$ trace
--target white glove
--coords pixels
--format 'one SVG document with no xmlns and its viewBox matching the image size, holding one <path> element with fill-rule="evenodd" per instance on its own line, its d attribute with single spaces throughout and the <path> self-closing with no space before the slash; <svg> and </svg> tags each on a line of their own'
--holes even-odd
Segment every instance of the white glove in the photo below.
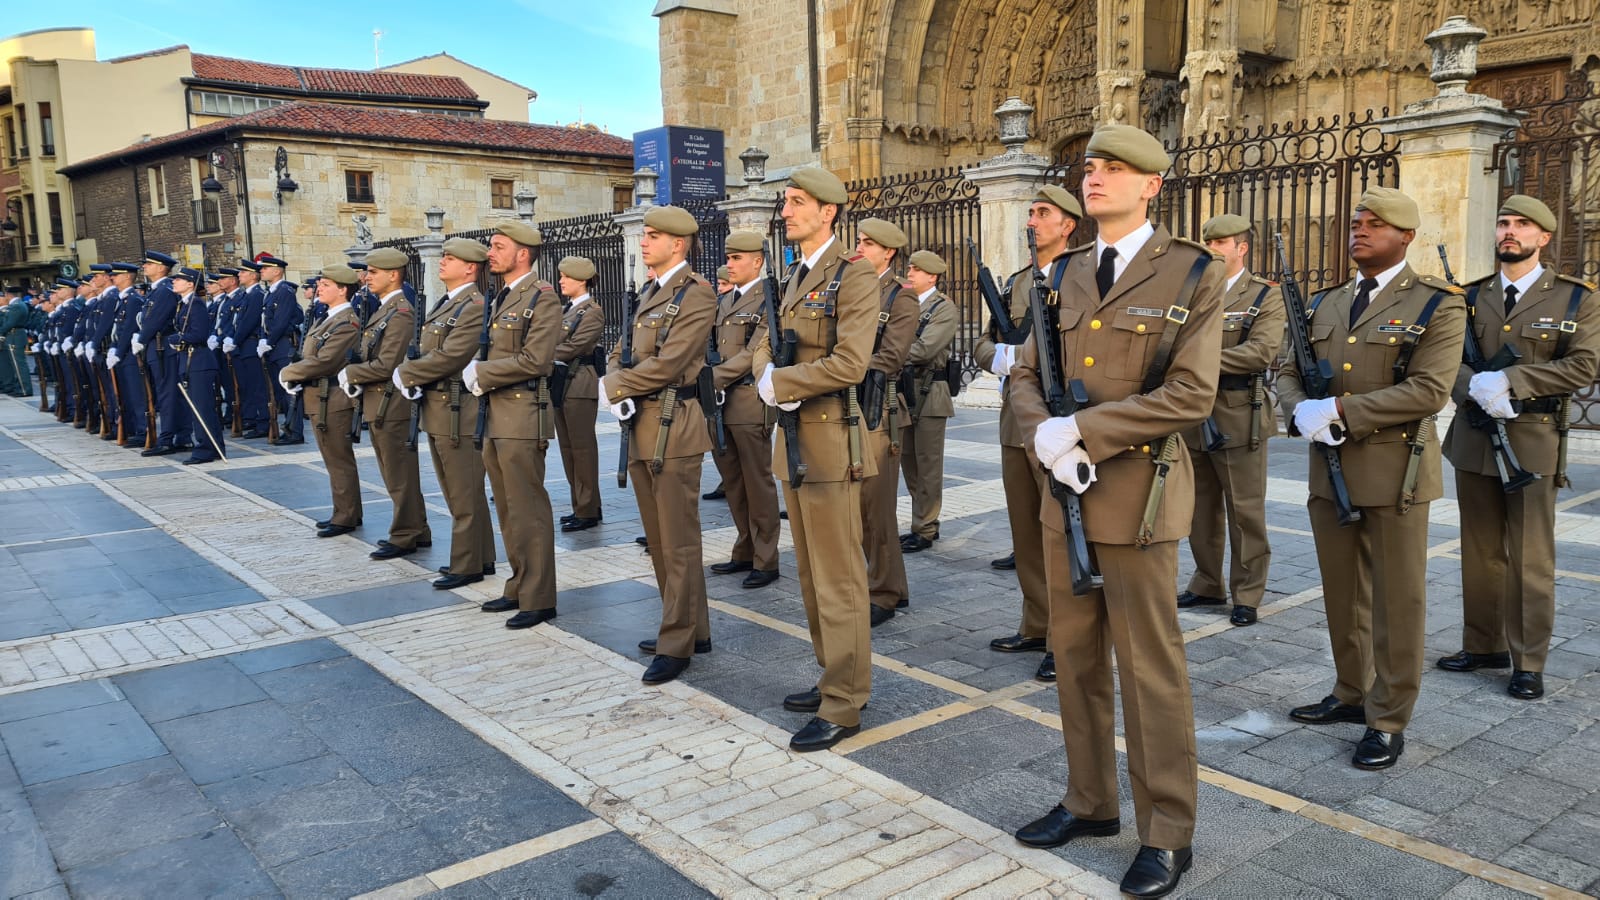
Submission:
<svg viewBox="0 0 1600 900">
<path fill-rule="evenodd" d="M 759 397 L 769 406 L 777 406 L 773 381 L 774 365 L 768 362 L 757 384 Z"/>
<path fill-rule="evenodd" d="M 113 370 L 120 361 L 120 358 L 113 349 L 106 354 L 105 361 L 105 365 L 108 371 Z"/>
<path fill-rule="evenodd" d="M 1341 444 L 1346 440 L 1342 432 L 1339 436 L 1335 437 L 1333 433 L 1333 424 L 1324 426 L 1320 429 L 1310 434 L 1311 440 L 1331 446 L 1337 446 Z"/>
<path fill-rule="evenodd" d="M 142 355 L 145 349 L 145 344 L 135 337 L 131 341 L 131 348 L 135 356 Z"/>
<path fill-rule="evenodd" d="M 232 354 L 236 351 L 236 345 L 232 338 L 223 338 L 222 347 L 225 353 Z"/>
<path fill-rule="evenodd" d="M 94 345 L 92 343 L 84 346 L 84 355 L 88 362 L 92 364 L 95 360 L 96 352 Z"/>
<path fill-rule="evenodd" d="M 1518 414 L 1508 392 L 1491 398 L 1487 401 L 1479 403 L 1489 416 L 1499 419 L 1515 419 Z"/>
<path fill-rule="evenodd" d="M 96 350 L 96 342 L 90 341 L 85 343 L 84 348 L 85 346 L 86 353 L 92 355 Z"/>
<path fill-rule="evenodd" d="M 1076 494 L 1083 494 L 1097 479 L 1096 469 L 1086 451 L 1080 444 L 1065 452 L 1051 467 L 1051 472 L 1055 480 L 1065 485 Z"/>
<path fill-rule="evenodd" d="M 299 383 L 292 383 L 287 381 L 281 373 L 278 380 L 285 392 L 292 395 L 300 393 L 303 389 L 303 385 Z"/>
<path fill-rule="evenodd" d="M 1340 417 L 1338 411 L 1336 398 L 1329 397 L 1322 399 L 1308 399 L 1299 403 L 1294 410 L 1293 419 L 1298 432 L 1314 440 L 1319 440 L 1318 433 L 1326 430 L 1331 432 L 1331 427 L 1339 422 Z M 1342 436 L 1337 442 L 1330 440 L 1322 440 L 1323 443 L 1335 444 L 1342 442 Z"/>
<path fill-rule="evenodd" d="M 342 369 L 337 373 L 336 380 L 341 389 L 345 389 L 348 394 L 349 384 L 348 369 Z M 353 393 L 351 396 L 355 396 Z"/>
<path fill-rule="evenodd" d="M 625 421 L 635 415 L 637 410 L 634 402 L 632 398 L 628 397 L 615 404 L 608 404 L 607 406 L 609 413 L 620 421 Z"/>
<path fill-rule="evenodd" d="M 57 356 L 60 354 L 59 343 L 53 342 L 47 345 L 47 352 L 53 356 Z"/>
<path fill-rule="evenodd" d="M 1491 403 L 1500 398 L 1509 398 L 1510 392 L 1509 378 L 1502 372 L 1491 371 L 1474 374 L 1469 381 L 1469 396 L 1486 410 Z"/>
<path fill-rule="evenodd" d="M 397 367 L 392 374 L 392 382 L 406 399 L 415 401 L 422 397 L 423 390 L 420 386 L 408 388 L 404 383 Z"/>
<path fill-rule="evenodd" d="M 800 408 L 802 401 L 794 401 L 776 404 L 778 409 L 785 412 L 792 412 Z"/>
<path fill-rule="evenodd" d="M 351 384 L 341 379 L 340 386 L 343 391 L 352 399 L 359 397 L 364 391 L 364 386 L 357 384 Z"/>
<path fill-rule="evenodd" d="M 83 358 L 84 354 L 84 348 L 80 345 L 72 348 L 72 352 L 75 357 Z"/>
<path fill-rule="evenodd" d="M 271 348 L 271 344 L 265 339 L 260 339 L 257 343 L 257 356 L 265 357 L 269 352 Z"/>
<path fill-rule="evenodd" d="M 1015 355 L 1016 347 L 1008 344 L 998 344 L 995 348 L 995 354 L 990 367 L 991 372 L 1003 378 L 1008 376 L 1010 370 L 1015 361 Z"/>
<path fill-rule="evenodd" d="M 207 337 L 207 344 L 208 348 L 214 351 L 218 349 L 220 345 L 219 338 L 214 334 Z"/>
<path fill-rule="evenodd" d="M 72 350 L 75 344 L 75 342 L 73 338 L 69 336 L 63 341 L 62 346 L 64 350 Z"/>
<path fill-rule="evenodd" d="M 1038 426 L 1035 433 L 1034 446 L 1035 453 L 1042 464 L 1047 467 L 1053 467 L 1067 452 L 1081 443 L 1081 436 L 1074 416 L 1048 418 Z"/>
<path fill-rule="evenodd" d="M 478 384 L 476 369 L 477 359 L 472 359 L 467 364 L 462 373 L 463 384 L 469 391 L 475 395 L 481 396 L 482 392 Z"/>
</svg>

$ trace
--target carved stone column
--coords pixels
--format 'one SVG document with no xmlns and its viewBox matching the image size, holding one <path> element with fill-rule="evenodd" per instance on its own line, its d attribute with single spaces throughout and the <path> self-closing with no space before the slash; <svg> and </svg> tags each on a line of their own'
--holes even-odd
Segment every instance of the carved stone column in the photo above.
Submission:
<svg viewBox="0 0 1600 900">
<path fill-rule="evenodd" d="M 438 206 L 431 206 L 425 213 L 425 223 L 429 233 L 412 241 L 412 245 L 417 252 L 422 265 L 424 284 L 417 286 L 419 290 L 423 290 L 431 301 L 436 300 L 444 295 L 445 289 L 439 277 L 439 264 L 442 259 L 442 246 L 444 242 L 443 224 L 446 212 Z"/>
<path fill-rule="evenodd" d="M 654 205 L 658 175 L 652 168 L 641 167 L 632 174 L 635 182 L 635 206 L 615 215 L 614 219 L 623 229 L 627 257 L 631 262 L 630 270 L 626 274 L 629 279 L 638 282 L 644 281 L 644 268 L 640 259 L 644 217 Z"/>
<path fill-rule="evenodd" d="M 1143 31 L 1145 15 L 1145 0 L 1099 0 L 1097 23 L 1097 72 L 1098 102 L 1094 117 L 1097 123 L 1114 123 L 1141 126 L 1143 120 L 1140 108 L 1141 91 L 1145 80 Z"/>
<path fill-rule="evenodd" d="M 1183 136 L 1190 137 L 1225 131 L 1237 124 L 1234 120 L 1238 113 L 1234 101 L 1234 83 L 1241 74 L 1239 51 L 1240 0 L 1210 0 L 1189 5 L 1188 42 L 1184 64 L 1179 76 L 1184 92 Z"/>
</svg>

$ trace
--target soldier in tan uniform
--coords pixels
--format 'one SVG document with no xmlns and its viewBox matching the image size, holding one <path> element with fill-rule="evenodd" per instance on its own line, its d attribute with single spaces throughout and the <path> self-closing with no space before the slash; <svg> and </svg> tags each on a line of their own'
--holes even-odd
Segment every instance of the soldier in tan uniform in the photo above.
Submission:
<svg viewBox="0 0 1600 900">
<path fill-rule="evenodd" d="M 1002 378 L 999 430 L 1002 480 L 1014 549 L 1011 555 L 991 562 L 991 568 L 1016 571 L 1023 598 L 1022 617 L 1016 634 L 991 640 L 992 650 L 1009 653 L 1044 651 L 1035 679 L 1049 683 L 1055 680 L 1055 660 L 1048 647 L 1049 598 L 1042 545 L 1041 504 L 1048 494 L 1048 476 L 1026 445 L 1011 399 L 1009 374 L 1021 344 L 1007 344 L 993 321 L 973 350 L 978 365 Z M 1083 215 L 1081 205 L 1064 187 L 1044 184 L 1030 203 L 1028 225 L 1034 232 L 1039 259 L 1048 284 L 1058 288 L 1064 277 L 1068 242 Z M 1033 278 L 1032 263 L 1009 278 L 1002 296 L 1013 324 L 1025 335 L 1031 331 L 1030 306 Z"/>
<path fill-rule="evenodd" d="M 929 548 L 939 537 L 939 517 L 942 505 L 946 421 L 955 414 L 946 371 L 961 316 L 955 304 L 938 290 L 938 278 L 948 270 L 945 261 L 932 251 L 920 250 L 910 256 L 906 279 L 920 309 L 906 363 L 910 420 L 902 426 L 900 463 L 912 504 L 912 529 L 901 537 L 902 553 L 915 553 Z"/>
<path fill-rule="evenodd" d="M 752 363 L 760 396 L 768 405 L 797 415 L 797 460 L 807 469 L 799 488 L 792 486 L 789 441 L 780 426 L 773 453 L 774 474 L 782 481 L 814 653 L 823 671 L 816 687 L 785 697 L 786 710 L 816 713 L 792 738 L 790 748 L 798 752 L 821 751 L 858 732 L 860 708 L 869 700 L 871 681 L 870 617 L 865 559 L 861 549 L 861 481 L 877 474 L 875 457 L 864 451 L 864 424 L 855 416 L 856 391 L 869 366 L 879 305 L 877 279 L 870 263 L 833 237 L 833 228 L 848 197 L 842 181 L 825 169 L 806 167 L 792 173 L 782 210 L 787 239 L 797 244 L 800 257 L 786 277 L 780 312 L 782 332 L 794 332 L 794 364 L 774 369 L 772 341 L 757 337 Z"/>
<path fill-rule="evenodd" d="M 621 367 L 621 342 L 612 352 L 608 374 L 599 383 L 611 413 L 631 430 L 629 469 L 664 609 L 657 639 L 640 642 L 641 650 L 656 654 L 641 679 L 648 685 L 675 680 L 688 666 L 693 652 L 710 652 L 710 632 L 698 504 L 702 465 L 710 442 L 696 388 L 716 310 L 716 297 L 708 281 L 693 272 L 687 261 L 697 244 L 698 224 L 690 213 L 678 206 L 656 207 L 645 215 L 641 257 L 656 275 L 643 289 L 632 324 L 634 366 Z"/>
<path fill-rule="evenodd" d="M 1234 601 L 1230 621 L 1236 626 L 1253 625 L 1265 589 L 1271 553 L 1266 530 L 1267 439 L 1276 433 L 1276 415 L 1264 382 L 1267 368 L 1278 358 L 1284 332 L 1285 310 L 1277 286 L 1246 271 L 1245 265 L 1252 243 L 1252 224 L 1241 216 L 1228 214 L 1212 218 L 1202 225 L 1202 240 L 1226 262 L 1221 368 L 1218 394 L 1209 420 L 1222 444 L 1208 449 L 1206 428 L 1194 428 L 1184 435 L 1195 473 L 1195 516 L 1189 542 L 1197 566 L 1186 590 L 1177 596 L 1178 608 L 1225 604 L 1230 594 Z M 1225 544 L 1232 546 L 1232 560 L 1226 590 L 1221 576 Z"/>
<path fill-rule="evenodd" d="M 327 317 L 307 333 L 301 359 L 282 368 L 278 378 L 286 393 L 299 393 L 309 387 L 315 392 L 304 406 L 312 413 L 316 442 L 330 480 L 334 508 L 326 526 L 319 528 L 316 536 L 325 538 L 350 533 L 362 519 L 361 487 L 350 435 L 354 406 L 353 399 L 337 387 L 337 375 L 349 362 L 350 354 L 362 329 L 350 301 L 360 280 L 359 273 L 342 263 L 324 268 L 316 284 L 317 299 L 327 306 Z"/>
<path fill-rule="evenodd" d="M 867 565 L 871 625 L 875 627 L 895 617 L 897 608 L 909 607 L 909 586 L 897 531 L 897 503 L 901 425 L 909 422 L 909 410 L 897 386 L 915 337 L 919 308 L 914 292 L 895 274 L 894 265 L 909 237 L 896 225 L 883 219 L 868 218 L 858 222 L 856 252 L 872 264 L 878 275 L 879 304 L 873 352 L 868 368 L 868 380 L 881 377 L 883 394 L 877 426 L 869 430 L 868 452 L 877 459 L 877 474 L 864 480 L 861 490 L 863 542 Z"/>
<path fill-rule="evenodd" d="M 721 361 L 712 371 L 713 384 L 723 397 L 723 450 L 717 451 L 713 432 L 713 457 L 738 535 L 729 561 L 713 564 L 709 570 L 715 574 L 747 573 L 740 586 L 760 589 L 779 578 L 779 528 L 777 490 L 772 473 L 771 427 L 765 406 L 757 395 L 751 370 L 752 341 L 763 332 L 763 310 L 769 285 L 766 281 L 762 234 L 751 231 L 734 231 L 725 239 L 726 271 L 733 286 L 719 298 L 715 325 L 710 336 Z M 708 419 L 708 427 L 714 431 L 716 424 Z"/>
<path fill-rule="evenodd" d="M 471 442 L 479 400 L 462 385 L 461 372 L 477 351 L 484 312 L 484 298 L 475 283 L 478 268 L 488 260 L 487 250 L 480 242 L 460 237 L 446 240 L 438 272 L 447 294 L 434 302 L 426 313 L 419 357 L 398 365 L 391 380 L 408 398 L 421 403 L 421 427 L 427 434 L 436 475 L 453 520 L 450 569 L 432 583 L 442 591 L 481 581 L 494 564 L 494 538 L 484 486 L 483 455 Z"/>
<path fill-rule="evenodd" d="M 554 287 L 532 273 L 543 237 L 534 225 L 517 221 L 501 224 L 491 238 L 488 253 L 490 270 L 503 284 L 485 313 L 490 319 L 488 352 L 468 362 L 462 372 L 463 385 L 488 406 L 482 437 L 482 460 L 492 488 L 510 571 L 503 596 L 480 605 L 484 612 L 518 611 L 504 623 L 511 630 L 531 627 L 556 617 L 554 521 L 549 495 L 544 485 L 548 443 L 555 435 L 555 411 L 548 381 L 561 332 L 562 306 Z"/>
<path fill-rule="evenodd" d="M 1454 468 L 1462 531 L 1463 650 L 1437 660 L 1438 667 L 1458 673 L 1483 668 L 1513 668 L 1507 693 L 1529 701 L 1544 695 L 1542 674 L 1554 624 L 1555 492 L 1566 483 L 1562 427 L 1569 413 L 1570 393 L 1594 383 L 1600 351 L 1600 306 L 1592 285 L 1555 273 L 1540 263 L 1539 251 L 1549 243 L 1559 220 L 1544 203 L 1527 195 L 1512 195 L 1502 204 L 1495 224 L 1499 272 L 1468 288 L 1469 321 L 1486 362 L 1510 345 L 1522 355 L 1506 368 L 1478 373 L 1464 363 L 1457 372 L 1452 395 L 1457 405 L 1443 448 Z M 1466 421 L 1469 404 L 1502 421 L 1517 463 L 1540 478 L 1509 493 L 1501 480 L 1489 434 Z"/>
<path fill-rule="evenodd" d="M 1219 368 L 1223 267 L 1203 246 L 1176 239 L 1147 220 L 1147 202 L 1158 194 L 1170 159 L 1156 138 L 1129 125 L 1099 127 L 1088 141 L 1082 187 L 1085 209 L 1098 225 L 1097 241 L 1068 255 L 1058 297 L 1059 335 L 1038 322 L 1011 371 L 1011 398 L 1018 422 L 1040 461 L 1052 467 L 1052 477 L 1081 496 L 1083 528 L 1104 585 L 1073 595 L 1061 506 L 1053 498 L 1041 504 L 1050 598 L 1050 642 L 1059 667 L 1057 686 L 1069 772 L 1067 796 L 1053 811 L 1017 832 L 1018 840 L 1032 846 L 1058 846 L 1078 836 L 1114 834 L 1119 830 L 1111 652 L 1115 648 L 1140 849 L 1121 884 L 1122 892 L 1141 897 L 1164 896 L 1190 865 L 1197 796 L 1197 762 L 1191 697 L 1183 640 L 1171 592 L 1177 576 L 1178 544 L 1193 520 L 1193 476 L 1180 434 L 1199 423 L 1212 408 Z M 1039 369 L 1039 340 L 1053 340 L 1066 379 L 1083 381 L 1090 405 L 1069 416 L 1051 417 Z M 1171 463 L 1163 497 L 1157 490 L 1155 459 Z"/>
<path fill-rule="evenodd" d="M 604 332 L 605 314 L 589 291 L 596 272 L 595 263 L 584 257 L 570 256 L 562 259 L 558 266 L 560 291 L 567 302 L 562 316 L 560 340 L 555 349 L 556 365 L 564 369 L 565 385 L 561 404 L 557 407 L 556 428 L 562 462 L 569 488 L 572 513 L 561 518 L 561 530 L 566 533 L 586 530 L 600 524 L 603 518 L 599 492 L 599 457 L 595 430 L 598 399 L 597 348 Z"/>
<path fill-rule="evenodd" d="M 415 332 L 416 312 L 403 294 L 403 276 L 410 259 L 396 248 L 377 248 L 366 255 L 369 288 L 381 301 L 356 343 L 357 360 L 339 373 L 339 384 L 350 397 L 361 397 L 361 410 L 393 510 L 387 539 L 377 541 L 377 549 L 368 554 L 375 559 L 397 558 L 414 553 L 417 548 L 433 545 L 420 483 L 418 452 L 407 446 L 412 405 L 392 383 L 393 372 L 404 359 Z"/>
<path fill-rule="evenodd" d="M 1319 703 L 1295 708 L 1290 716 L 1305 723 L 1365 722 L 1367 728 L 1351 760 L 1360 769 L 1387 769 L 1398 760 L 1419 687 L 1423 662 L 1429 503 L 1442 495 L 1441 461 L 1433 417 L 1446 405 L 1461 362 L 1466 313 L 1461 289 L 1410 269 L 1405 255 L 1421 219 L 1415 202 L 1394 188 L 1372 188 L 1358 202 L 1350 226 L 1350 250 L 1359 278 L 1312 298 L 1308 327 L 1316 354 L 1330 363 L 1334 375 L 1328 399 L 1308 400 L 1292 357 L 1279 376 L 1278 389 L 1289 433 L 1337 447 L 1351 503 L 1361 520 L 1341 526 L 1325 457 L 1311 455 L 1308 508 L 1318 556 L 1337 677 L 1333 693 Z"/>
</svg>

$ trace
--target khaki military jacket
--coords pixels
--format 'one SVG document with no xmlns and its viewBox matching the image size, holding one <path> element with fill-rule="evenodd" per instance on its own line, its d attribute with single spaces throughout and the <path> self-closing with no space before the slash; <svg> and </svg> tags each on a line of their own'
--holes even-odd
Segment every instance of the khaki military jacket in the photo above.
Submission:
<svg viewBox="0 0 1600 900">
<path fill-rule="evenodd" d="M 908 351 L 906 364 L 912 368 L 916 376 L 916 387 L 920 391 L 924 382 L 931 376 L 925 399 L 920 399 L 920 416 L 947 418 L 955 414 L 948 383 L 945 379 L 945 367 L 950 357 L 960 318 L 958 307 L 943 292 L 937 291 L 924 303 L 919 303 L 918 324 L 925 313 L 930 316 L 921 334 L 916 336 Z M 907 398 L 912 404 L 913 414 L 918 414 L 919 397 Z"/>
<path fill-rule="evenodd" d="M 879 302 L 878 278 L 870 263 L 835 238 L 803 279 L 789 278 L 780 309 L 784 330 L 795 330 L 798 340 L 795 365 L 774 370 L 773 389 L 778 402 L 803 401 L 799 410 L 801 457 L 808 469 L 807 482 L 837 482 L 849 479 L 850 456 L 844 392 L 863 381 L 872 353 Z M 773 458 L 775 474 L 781 479 L 788 479 L 787 444 L 782 429 L 778 429 Z M 754 343 L 752 369 L 759 374 L 772 359 L 772 348 L 767 340 Z M 871 453 L 863 453 L 863 478 L 877 475 L 876 461 Z M 826 290 L 837 276 L 840 285 L 830 301 Z"/>
<path fill-rule="evenodd" d="M 554 365 L 554 351 L 561 334 L 561 301 L 553 286 L 530 273 L 496 306 L 491 324 L 488 358 L 478 362 L 475 372 L 482 395 L 479 400 L 489 404 L 485 438 L 541 440 L 547 436 L 540 433 L 540 397 L 536 380 L 548 376 Z M 553 404 L 544 409 L 546 420 L 553 423 Z"/>
<path fill-rule="evenodd" d="M 447 297 L 425 318 L 419 358 L 402 362 L 397 368 L 406 387 L 423 387 L 421 426 L 429 435 L 448 437 L 471 437 L 475 426 L 478 399 L 461 387 L 460 372 L 477 353 L 484 311 L 484 297 L 475 285 L 470 285 L 453 297 Z M 452 414 L 451 405 L 452 386 L 460 398 L 459 418 Z"/>
<path fill-rule="evenodd" d="M 1338 449 L 1352 503 L 1356 506 L 1392 506 L 1399 503 L 1413 435 L 1420 421 L 1439 412 L 1447 404 L 1461 359 L 1466 313 L 1461 289 L 1433 276 L 1420 276 L 1407 265 L 1374 298 L 1352 330 L 1348 321 L 1356 287 L 1356 279 L 1330 290 L 1311 317 L 1310 331 L 1316 355 L 1330 362 L 1333 372 L 1332 394 L 1340 398 L 1348 436 Z M 1442 496 L 1443 488 L 1438 434 L 1426 435 L 1414 502 L 1428 502 Z M 1401 350 L 1408 325 L 1413 325 L 1431 296 L 1440 291 L 1446 292 L 1418 342 L 1403 382 L 1395 385 L 1392 367 Z M 1306 397 L 1292 354 L 1277 382 L 1285 422 L 1291 435 L 1299 436 L 1292 424 L 1295 406 Z M 1320 452 L 1312 452 L 1309 487 L 1312 496 L 1333 499 L 1325 460 Z"/>
<path fill-rule="evenodd" d="M 400 290 L 393 292 L 372 315 L 356 343 L 360 361 L 352 364 L 346 370 L 349 383 L 366 386 L 361 396 L 363 418 L 375 421 L 385 393 L 390 393 L 390 401 L 384 410 L 385 422 L 409 417 L 412 405 L 393 386 L 391 379 L 394 369 L 402 362 L 414 334 L 415 312 Z"/>
<path fill-rule="evenodd" d="M 1499 273 L 1479 283 L 1472 324 L 1486 360 L 1494 357 L 1504 345 L 1511 344 L 1522 354 L 1519 362 L 1505 370 L 1514 398 L 1525 402 L 1569 394 L 1594 383 L 1600 358 L 1600 302 L 1591 286 L 1546 268 L 1534 287 L 1514 305 L 1510 318 L 1505 317 L 1503 284 Z M 1470 427 L 1459 408 L 1468 400 L 1468 386 L 1474 371 L 1464 363 L 1458 369 L 1451 394 L 1458 408 L 1445 440 L 1443 451 L 1455 468 L 1484 475 L 1497 475 L 1495 458 L 1486 433 Z M 1555 472 L 1558 454 L 1557 411 L 1529 410 L 1507 422 L 1507 433 L 1521 467 L 1548 477 Z M 1566 354 L 1560 358 L 1554 357 L 1574 288 L 1584 293 Z"/>
<path fill-rule="evenodd" d="M 716 312 L 716 294 L 708 282 L 684 265 L 664 284 L 650 289 L 641 297 L 632 323 L 635 366 L 625 369 L 620 364 L 621 342 L 612 350 L 605 383 L 611 405 L 631 396 L 637 405 L 629 456 L 634 461 L 652 461 L 661 423 L 660 392 L 667 387 L 692 388 L 704 363 L 708 335 Z M 710 437 L 699 402 L 681 400 L 676 404 L 663 458 L 697 457 L 711 450 Z M 677 316 L 669 321 L 668 306 L 683 292 Z M 659 343 L 662 328 L 669 329 L 665 343 Z"/>
<path fill-rule="evenodd" d="M 1054 335 L 1067 379 L 1082 379 L 1092 405 L 1075 415 L 1085 448 L 1097 468 L 1098 479 L 1081 498 L 1087 539 L 1098 543 L 1134 545 L 1155 472 L 1151 459 L 1163 438 L 1197 426 L 1212 408 L 1219 372 L 1223 264 L 1201 245 L 1176 239 L 1161 225 L 1133 258 L 1106 298 L 1100 299 L 1095 279 L 1094 243 L 1068 251 L 1059 298 L 1059 332 Z M 1036 325 L 1012 370 L 1011 401 L 1028 448 L 1032 449 L 1035 429 L 1049 416 L 1040 379 L 1037 341 L 1045 338 Z M 1164 498 L 1153 524 L 1153 541 L 1173 541 L 1188 535 L 1193 516 L 1193 473 L 1188 453 L 1180 447 L 1167 478 Z M 1142 383 L 1164 332 L 1176 325 L 1166 318 L 1168 308 L 1179 301 L 1183 282 L 1198 259 L 1209 260 L 1191 301 L 1189 317 L 1178 332 L 1163 383 L 1149 394 L 1141 393 Z M 1041 523 L 1053 532 L 1063 532 L 1060 504 L 1049 500 L 1041 505 Z"/>
<path fill-rule="evenodd" d="M 1286 314 L 1279 287 L 1261 278 L 1243 272 L 1223 299 L 1224 314 L 1221 338 L 1221 380 L 1211 416 L 1220 431 L 1228 437 L 1222 449 L 1248 448 L 1251 417 L 1251 390 L 1237 385 L 1257 373 L 1263 373 L 1278 357 L 1284 341 Z M 1259 435 L 1263 441 L 1277 433 L 1277 421 L 1272 394 L 1263 387 L 1261 409 L 1257 415 Z M 1201 428 L 1186 431 L 1183 438 L 1191 451 L 1202 449 Z M 1252 307 L 1259 309 L 1247 336 L 1243 338 L 1245 323 Z"/>
<path fill-rule="evenodd" d="M 320 398 L 325 390 L 328 395 L 327 412 L 332 413 L 353 408 L 354 402 L 336 383 L 337 372 L 347 365 L 350 352 L 362 330 L 352 305 L 347 304 L 307 333 L 302 359 L 285 367 L 280 377 L 289 383 L 303 383 L 306 392 L 303 396 L 305 407 L 315 413 L 322 408 Z M 327 426 L 322 420 L 318 425 Z"/>
<path fill-rule="evenodd" d="M 725 392 L 726 401 L 723 410 L 724 423 L 728 425 L 765 425 L 766 408 L 755 388 L 751 365 L 754 344 L 766 339 L 764 309 L 767 279 L 757 280 L 748 292 L 734 300 L 736 291 L 730 291 L 719 297 L 714 329 L 715 340 L 722 362 L 713 368 L 713 380 L 716 388 Z"/>
<path fill-rule="evenodd" d="M 889 382 L 894 383 L 907 363 L 914 340 L 919 309 L 914 293 L 888 269 L 879 276 L 880 303 L 878 315 L 880 322 L 885 322 L 881 340 L 869 363 L 869 369 L 886 372 Z M 897 421 L 898 427 L 910 424 L 910 409 L 906 397 L 896 394 L 898 408 Z M 886 391 L 884 413 L 875 431 L 885 431 L 889 426 Z"/>
<path fill-rule="evenodd" d="M 598 399 L 598 376 L 593 364 L 593 351 L 602 338 L 605 325 L 605 312 L 595 297 L 591 296 L 580 305 L 576 305 L 564 313 L 561 320 L 561 337 L 554 351 L 554 359 L 568 365 L 565 398 L 594 400 Z"/>
<path fill-rule="evenodd" d="M 1028 315 L 1030 310 L 1033 269 L 1031 265 L 1012 275 L 1007 282 L 1009 289 L 1002 287 L 1002 299 L 1006 301 L 1010 317 L 1014 323 L 1021 323 Z M 1023 432 L 1017 421 L 1009 399 L 1009 389 L 1011 382 L 1008 377 L 1004 385 L 999 423 L 999 438 L 1002 446 L 1025 447 Z M 991 369 L 999 339 L 992 329 L 986 328 L 974 347 L 973 355 L 980 369 L 988 373 Z M 1069 251 L 1064 251 L 1055 258 L 1063 261 Z"/>
</svg>

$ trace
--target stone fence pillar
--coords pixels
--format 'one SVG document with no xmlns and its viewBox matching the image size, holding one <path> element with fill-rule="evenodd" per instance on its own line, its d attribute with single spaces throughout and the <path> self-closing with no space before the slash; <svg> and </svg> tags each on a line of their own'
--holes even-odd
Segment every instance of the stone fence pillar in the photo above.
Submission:
<svg viewBox="0 0 1600 900">
<path fill-rule="evenodd" d="M 767 234 L 770 229 L 775 207 L 780 197 L 774 192 L 762 188 L 766 175 L 766 164 L 769 154 L 755 147 L 751 147 L 739 155 L 744 167 L 745 187 L 727 200 L 719 202 L 716 206 L 727 214 L 729 230 L 749 230 Z M 781 270 L 781 248 L 773 247 L 773 252 L 779 255 Z"/>
<path fill-rule="evenodd" d="M 445 295 L 445 288 L 439 276 L 439 265 L 442 258 L 444 209 L 432 205 L 425 213 L 425 220 L 428 230 L 427 234 L 414 240 L 412 245 L 421 260 L 424 284 L 415 286 L 427 295 L 430 305 Z"/>
<path fill-rule="evenodd" d="M 642 167 L 633 173 L 635 184 L 635 206 L 615 215 L 614 219 L 622 228 L 624 235 L 626 259 L 631 261 L 631 269 L 624 274 L 630 282 L 641 284 L 645 281 L 645 269 L 642 261 L 640 248 L 644 229 L 643 219 L 654 204 L 658 174 L 648 167 Z"/>
<path fill-rule="evenodd" d="M 1000 140 L 1006 149 L 1002 154 L 964 172 L 965 176 L 978 190 L 982 233 L 977 239 L 986 263 L 999 282 L 1028 263 L 1024 232 L 1032 199 L 1043 182 L 1050 164 L 1048 159 L 1024 151 L 1024 146 L 1029 138 L 1028 123 L 1034 109 L 1014 96 L 994 111 L 1000 122 Z"/>
</svg>

